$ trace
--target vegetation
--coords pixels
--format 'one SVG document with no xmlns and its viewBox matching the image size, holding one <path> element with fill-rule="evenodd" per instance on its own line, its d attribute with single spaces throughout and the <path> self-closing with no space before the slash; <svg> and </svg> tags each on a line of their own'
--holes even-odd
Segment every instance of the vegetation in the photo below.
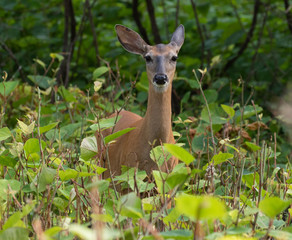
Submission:
<svg viewBox="0 0 292 240">
<path fill-rule="evenodd" d="M 21 1 L 1 1 L 0 21 L 0 67 L 2 80 L 0 86 L 0 239 L 207 239 L 292 239 L 291 214 L 292 193 L 291 166 L 291 94 L 287 91 L 291 78 L 292 44 L 291 39 L 292 29 L 291 6 L 288 0 L 254 1 L 176 1 L 162 0 L 86 1 L 72 0 L 42 2 L 33 0 Z M 145 113 L 147 98 L 147 79 L 143 60 L 125 52 L 116 39 L 113 26 L 118 23 L 136 29 L 148 43 L 166 42 L 175 26 L 182 22 L 186 29 L 186 39 L 178 60 L 177 75 L 173 85 L 173 126 L 177 141 L 177 145 L 167 144 L 152 149 L 151 157 L 160 166 L 171 154 L 182 160 L 170 175 L 156 170 L 151 178 L 145 172 L 123 166 L 123 174 L 112 179 L 102 179 L 103 168 L 100 164 L 94 134 L 97 129 L 113 127 L 115 119 L 105 119 L 108 114 L 122 107 L 141 115 Z M 113 188 L 113 183 L 122 185 L 130 193 L 122 195 Z M 105 138 L 105 144 L 110 144 L 124 132 Z"/>
</svg>

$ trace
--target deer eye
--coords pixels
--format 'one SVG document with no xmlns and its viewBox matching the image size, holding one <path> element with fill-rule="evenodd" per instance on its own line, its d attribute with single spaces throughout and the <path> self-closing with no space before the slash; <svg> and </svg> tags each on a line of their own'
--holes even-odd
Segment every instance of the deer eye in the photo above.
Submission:
<svg viewBox="0 0 292 240">
<path fill-rule="evenodd" d="M 175 62 L 175 60 L 176 62 L 178 57 L 177 56 L 174 56 L 170 59 Z"/>
<path fill-rule="evenodd" d="M 151 62 L 152 60 L 152 58 L 148 55 L 147 55 L 144 57 L 147 63 Z"/>
</svg>

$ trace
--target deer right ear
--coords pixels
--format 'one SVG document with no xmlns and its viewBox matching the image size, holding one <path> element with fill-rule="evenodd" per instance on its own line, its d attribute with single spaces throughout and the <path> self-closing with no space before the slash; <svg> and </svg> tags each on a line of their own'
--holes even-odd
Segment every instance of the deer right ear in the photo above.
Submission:
<svg viewBox="0 0 292 240">
<path fill-rule="evenodd" d="M 145 54 L 147 50 L 147 46 L 148 46 L 138 33 L 122 25 L 117 24 L 115 27 L 116 32 L 118 37 L 118 39 L 124 48 L 129 52 L 136 54 L 144 55 Z"/>
<path fill-rule="evenodd" d="M 175 42 L 178 48 L 178 50 L 180 49 L 184 42 L 184 38 L 185 36 L 184 31 L 185 33 L 184 26 L 182 25 L 183 24 L 179 25 L 173 34 L 171 40 L 171 42 Z"/>
</svg>

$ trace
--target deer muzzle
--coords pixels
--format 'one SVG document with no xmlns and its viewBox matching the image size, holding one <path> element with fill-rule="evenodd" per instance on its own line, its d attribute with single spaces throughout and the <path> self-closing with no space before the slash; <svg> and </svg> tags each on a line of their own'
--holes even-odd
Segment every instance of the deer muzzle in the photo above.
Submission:
<svg viewBox="0 0 292 240">
<path fill-rule="evenodd" d="M 153 83 L 154 83 L 158 85 L 162 86 L 168 83 L 169 79 L 168 81 L 168 78 L 166 74 L 156 74 L 153 79 Z"/>
</svg>

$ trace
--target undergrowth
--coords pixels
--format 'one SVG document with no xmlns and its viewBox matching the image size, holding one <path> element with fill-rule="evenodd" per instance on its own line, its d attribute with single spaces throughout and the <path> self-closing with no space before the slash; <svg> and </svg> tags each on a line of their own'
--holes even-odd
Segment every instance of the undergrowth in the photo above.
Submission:
<svg viewBox="0 0 292 240">
<path fill-rule="evenodd" d="M 54 86 L 54 74 L 50 77 L 41 75 L 31 76 L 34 86 L 13 81 L 8 81 L 5 73 L 0 84 L 1 108 L 0 143 L 0 229 L 0 239 L 154 239 L 292 239 L 291 216 L 291 202 L 292 189 L 290 157 L 285 144 L 285 138 L 276 131 L 272 131 L 275 127 L 275 119 L 264 115 L 262 108 L 256 104 L 251 96 L 245 96 L 243 79 L 239 79 L 240 101 L 221 104 L 214 96 L 214 92 L 202 91 L 202 85 L 206 71 L 195 72 L 194 79 L 181 79 L 199 91 L 199 97 L 193 101 L 200 102 L 199 114 L 193 112 L 192 101 L 188 95 L 183 98 L 181 113 L 174 118 L 174 127 L 177 144 L 166 144 L 153 148 L 150 156 L 160 167 L 172 154 L 181 161 L 170 174 L 154 170 L 152 178 L 137 169 L 123 167 L 123 174 L 112 179 L 102 179 L 102 173 L 106 170 L 101 166 L 94 134 L 96 130 L 112 127 L 116 119 L 105 119 L 108 113 L 123 106 L 143 115 L 144 110 L 145 92 L 141 91 L 135 92 L 133 84 L 123 86 L 118 78 L 106 67 L 100 67 L 93 72 L 94 88 L 86 92 L 74 87 L 67 88 Z M 122 195 L 113 188 L 113 180 L 129 192 Z M 125 132 L 120 132 L 105 139 L 104 145 L 108 145 Z M 145 84 L 141 81 L 136 84 L 141 90 Z M 119 82 L 115 88 L 110 80 Z M 102 77 L 108 73 L 110 78 Z M 199 73 L 201 78 L 197 79 Z"/>
</svg>

